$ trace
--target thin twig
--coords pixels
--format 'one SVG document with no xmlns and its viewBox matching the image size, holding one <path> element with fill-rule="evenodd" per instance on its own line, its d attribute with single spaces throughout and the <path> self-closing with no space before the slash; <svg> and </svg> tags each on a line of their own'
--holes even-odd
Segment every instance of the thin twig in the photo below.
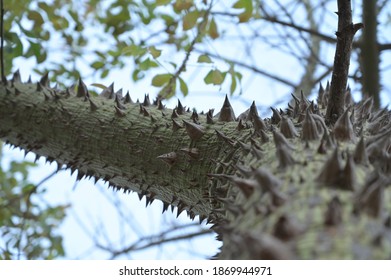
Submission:
<svg viewBox="0 0 391 280">
<path fill-rule="evenodd" d="M 199 28 L 199 29 L 196 35 L 193 40 L 192 40 L 186 53 L 186 55 L 181 65 L 175 73 L 171 77 L 169 81 L 165 87 L 163 88 L 159 94 L 159 98 L 164 98 L 171 93 L 177 80 L 182 72 L 185 71 L 187 63 L 193 50 L 195 45 L 200 38 L 202 34 L 202 32 L 201 28 Z M 200 27 L 204 25 L 207 20 L 213 6 L 213 1 L 211 1 L 210 4 L 203 17 L 203 19 L 199 26 Z"/>
<path fill-rule="evenodd" d="M 262 75 L 269 78 L 291 87 L 295 87 L 297 85 L 292 82 L 288 80 L 273 74 L 269 73 L 268 72 L 263 70 L 247 64 L 241 61 L 236 60 L 225 57 L 208 52 L 207 51 L 195 48 L 194 50 L 199 53 L 205 54 L 213 58 L 214 58 L 225 61 L 228 63 L 231 63 L 242 67 L 250 70 L 254 72 Z"/>
<path fill-rule="evenodd" d="M 0 54 L 1 72 L 1 79 L 3 84 L 6 84 L 7 81 L 5 76 L 4 61 L 4 13 L 3 0 L 1 0 L 0 3 L 1 14 L 0 25 L 1 41 L 0 50 Z"/>
</svg>

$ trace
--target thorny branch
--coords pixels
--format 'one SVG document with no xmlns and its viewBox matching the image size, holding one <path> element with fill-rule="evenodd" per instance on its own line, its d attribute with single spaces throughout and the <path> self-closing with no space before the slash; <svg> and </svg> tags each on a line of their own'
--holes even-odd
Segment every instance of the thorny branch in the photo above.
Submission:
<svg viewBox="0 0 391 280">
<path fill-rule="evenodd" d="M 352 19 L 351 0 L 338 0 L 338 31 L 336 32 L 337 40 L 332 78 L 330 88 L 330 96 L 325 119 L 327 123 L 334 124 L 344 111 L 344 101 L 347 84 L 353 38 L 356 32 L 363 27 L 363 23 L 353 24 Z"/>
</svg>

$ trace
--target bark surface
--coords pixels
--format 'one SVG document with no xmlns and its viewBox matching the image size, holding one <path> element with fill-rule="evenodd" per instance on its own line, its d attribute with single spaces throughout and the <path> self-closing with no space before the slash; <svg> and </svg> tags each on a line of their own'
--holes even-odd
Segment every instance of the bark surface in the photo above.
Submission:
<svg viewBox="0 0 391 280">
<path fill-rule="evenodd" d="M 164 202 L 165 210 L 172 204 L 192 218 L 198 215 L 212 224 L 223 244 L 219 259 L 319 259 L 330 258 L 359 259 L 388 258 L 391 253 L 390 183 L 391 171 L 391 131 L 390 112 L 386 110 L 374 111 L 371 99 L 355 104 L 346 104 L 344 112 L 333 126 L 327 126 L 324 121 L 325 107 L 329 93 L 320 88 L 317 105 L 304 98 L 294 96 L 295 105 L 284 110 L 273 108 L 273 117 L 265 119 L 259 117 L 254 104 L 245 112 L 236 117 L 227 98 L 217 116 L 211 111 L 205 114 L 190 112 L 180 104 L 173 110 L 167 109 L 159 101 L 151 105 L 147 95 L 143 103 L 131 103 L 129 96 L 122 96 L 110 87 L 99 96 L 92 97 L 81 80 L 76 90 L 50 88 L 46 77 L 36 84 L 22 82 L 16 72 L 13 79 L 0 86 L 0 137 L 8 143 L 47 158 L 78 172 L 78 178 L 91 177 L 109 182 L 112 187 L 126 192 L 135 191 L 149 200 L 158 199 Z"/>
</svg>

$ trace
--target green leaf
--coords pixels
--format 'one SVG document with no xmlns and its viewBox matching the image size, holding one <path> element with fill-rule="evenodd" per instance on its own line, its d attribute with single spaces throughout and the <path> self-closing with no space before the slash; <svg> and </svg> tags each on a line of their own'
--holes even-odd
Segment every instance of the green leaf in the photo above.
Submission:
<svg viewBox="0 0 391 280">
<path fill-rule="evenodd" d="M 163 15 L 160 15 L 163 20 L 164 20 L 166 25 L 168 26 L 174 24 L 176 22 L 175 18 L 171 16 L 166 14 L 161 14 Z"/>
<path fill-rule="evenodd" d="M 171 78 L 174 75 L 170 74 L 157 74 L 159 75 L 155 75 L 152 80 L 152 85 L 156 87 L 161 87 L 167 83 L 168 83 Z"/>
<path fill-rule="evenodd" d="M 204 79 L 204 80 L 206 84 L 221 85 L 223 82 L 225 78 L 225 73 L 222 73 L 220 70 L 216 69 L 217 70 L 213 70 L 209 71 L 209 72 Z"/>
<path fill-rule="evenodd" d="M 231 95 L 235 92 L 237 85 L 236 79 L 235 75 L 231 75 L 231 82 L 230 91 Z"/>
<path fill-rule="evenodd" d="M 105 90 L 107 87 L 105 85 L 97 83 L 93 83 L 93 84 L 90 85 L 96 87 L 97 87 L 103 90 Z"/>
<path fill-rule="evenodd" d="M 191 8 L 194 5 L 193 0 L 176 0 L 175 4 L 174 5 L 174 9 L 177 11 L 187 10 Z"/>
<path fill-rule="evenodd" d="M 36 11 L 30 10 L 28 12 L 27 18 L 32 21 L 34 21 L 34 29 L 39 28 L 40 28 L 44 21 L 41 14 Z"/>
<path fill-rule="evenodd" d="M 150 69 L 151 68 L 158 67 L 158 64 L 154 61 L 153 61 L 149 58 L 147 58 L 138 65 L 140 70 L 145 71 Z"/>
<path fill-rule="evenodd" d="M 16 57 L 24 55 L 23 54 L 23 45 L 20 39 L 20 36 L 13 32 L 11 32 L 7 35 L 11 36 L 5 40 L 7 43 L 5 47 L 5 53 L 6 53 L 10 56 Z"/>
<path fill-rule="evenodd" d="M 103 78 L 107 77 L 109 73 L 109 69 L 104 69 L 106 70 L 103 70 L 101 74 L 101 78 Z"/>
<path fill-rule="evenodd" d="M 139 56 L 143 55 L 147 52 L 147 48 L 139 46 L 132 44 L 134 45 L 127 46 L 122 49 L 122 54 L 127 55 L 135 56 Z"/>
<path fill-rule="evenodd" d="M 244 11 L 240 14 L 239 15 L 239 22 L 246 22 L 252 17 L 253 9 L 253 4 L 252 0 L 238 0 L 233 6 L 233 8 L 238 9 L 244 9 Z"/>
<path fill-rule="evenodd" d="M 208 32 L 209 36 L 213 39 L 215 39 L 219 37 L 219 34 L 217 26 L 215 21 L 213 17 L 210 23 Z"/>
<path fill-rule="evenodd" d="M 172 1 L 170 0 L 156 0 L 155 3 L 156 6 L 166 5 L 170 3 Z"/>
<path fill-rule="evenodd" d="M 176 91 L 176 83 L 169 83 L 163 87 L 159 93 L 159 96 L 163 97 L 165 99 L 169 99 L 175 95 Z"/>
<path fill-rule="evenodd" d="M 63 17 L 54 17 L 56 18 L 52 18 L 51 22 L 56 31 L 60 30 L 64 30 L 69 27 L 69 23 L 67 19 Z"/>
<path fill-rule="evenodd" d="M 200 55 L 198 58 L 197 62 L 202 63 L 212 63 L 212 62 L 211 58 L 207 55 L 203 54 L 204 55 Z"/>
<path fill-rule="evenodd" d="M 198 10 L 194 10 L 186 14 L 183 18 L 183 30 L 188 30 L 193 28 L 196 24 L 200 14 Z"/>
<path fill-rule="evenodd" d="M 30 47 L 26 55 L 28 57 L 32 55 L 34 55 L 36 58 L 38 63 L 40 63 L 46 60 L 47 55 L 41 44 L 32 42 L 31 40 L 28 40 L 30 44 Z"/>
<path fill-rule="evenodd" d="M 148 48 L 149 53 L 151 54 L 154 59 L 158 58 L 161 54 L 162 51 L 153 46 L 152 46 Z"/>
<path fill-rule="evenodd" d="M 91 66 L 93 68 L 97 70 L 98 69 L 100 69 L 104 67 L 105 63 L 101 61 L 96 61 L 92 63 Z"/>
<path fill-rule="evenodd" d="M 183 95 L 186 96 L 187 96 L 188 92 L 188 87 L 187 85 L 182 78 L 179 78 L 180 85 L 180 89 Z"/>
</svg>

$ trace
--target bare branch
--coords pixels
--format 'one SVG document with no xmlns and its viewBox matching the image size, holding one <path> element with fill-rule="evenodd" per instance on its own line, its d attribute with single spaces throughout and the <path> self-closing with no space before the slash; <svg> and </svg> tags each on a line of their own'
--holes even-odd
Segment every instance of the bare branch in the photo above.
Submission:
<svg viewBox="0 0 391 280">
<path fill-rule="evenodd" d="M 353 38 L 356 32 L 363 27 L 363 24 L 353 24 L 352 19 L 351 0 L 338 0 L 338 31 L 336 32 L 337 40 L 336 50 L 334 60 L 334 64 L 332 78 L 330 88 L 330 95 L 326 115 L 326 122 L 333 125 L 339 117 L 344 113 L 344 101 L 349 69 Z"/>
<path fill-rule="evenodd" d="M 241 61 L 236 60 L 225 57 L 202 50 L 196 48 L 193 50 L 199 53 L 204 54 L 205 54 L 211 57 L 231 63 L 247 69 L 276 81 L 291 87 L 295 87 L 296 85 L 292 82 L 276 75 L 272 74 L 269 73 L 263 70 L 247 64 Z"/>
<path fill-rule="evenodd" d="M 0 12 L 1 13 L 0 17 L 0 25 L 1 39 L 0 54 L 1 72 L 1 80 L 3 84 L 7 84 L 7 80 L 5 76 L 4 61 L 4 20 L 4 13 L 3 0 L 1 0 L 0 3 L 1 6 L 0 7 L 1 11 Z"/>
</svg>

